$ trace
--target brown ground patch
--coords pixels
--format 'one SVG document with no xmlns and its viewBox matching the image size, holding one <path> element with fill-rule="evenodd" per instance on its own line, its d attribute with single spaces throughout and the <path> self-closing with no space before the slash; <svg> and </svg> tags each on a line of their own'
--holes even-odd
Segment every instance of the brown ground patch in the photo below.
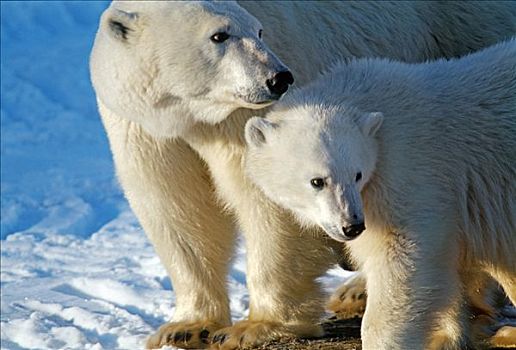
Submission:
<svg viewBox="0 0 516 350">
<path fill-rule="evenodd" d="M 326 332 L 324 338 L 311 339 L 281 340 L 276 342 L 265 344 L 255 349 L 262 350 L 361 350 L 360 330 L 361 318 L 354 318 L 343 320 L 331 320 L 325 321 L 322 325 Z M 492 348 L 488 350 L 507 350 L 507 348 Z M 516 349 L 516 347 L 509 347 L 512 349 Z"/>
<path fill-rule="evenodd" d="M 265 344 L 256 349 L 279 350 L 303 350 L 307 349 L 322 350 L 361 350 L 360 330 L 361 318 L 352 318 L 354 319 L 340 320 L 329 320 L 323 323 L 323 327 L 326 333 L 323 338 L 311 339 L 306 339 L 286 340 Z"/>
</svg>

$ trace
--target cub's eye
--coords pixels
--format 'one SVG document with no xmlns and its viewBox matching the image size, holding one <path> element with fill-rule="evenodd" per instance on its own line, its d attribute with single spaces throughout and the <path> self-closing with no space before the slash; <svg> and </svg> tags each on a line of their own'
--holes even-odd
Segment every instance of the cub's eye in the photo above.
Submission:
<svg viewBox="0 0 516 350">
<path fill-rule="evenodd" d="M 310 182 L 313 188 L 318 189 L 316 190 L 320 190 L 325 187 L 325 182 L 323 178 L 315 178 L 310 181 Z"/>
<path fill-rule="evenodd" d="M 359 171 L 356 175 L 356 182 L 360 181 L 362 178 L 362 173 L 360 172 Z"/>
<path fill-rule="evenodd" d="M 229 34 L 225 32 L 218 32 L 220 33 L 216 33 L 210 37 L 211 41 L 215 43 L 222 43 L 228 39 L 229 38 Z"/>
<path fill-rule="evenodd" d="M 263 31 L 261 28 L 258 33 L 258 36 L 261 40 Z"/>
</svg>

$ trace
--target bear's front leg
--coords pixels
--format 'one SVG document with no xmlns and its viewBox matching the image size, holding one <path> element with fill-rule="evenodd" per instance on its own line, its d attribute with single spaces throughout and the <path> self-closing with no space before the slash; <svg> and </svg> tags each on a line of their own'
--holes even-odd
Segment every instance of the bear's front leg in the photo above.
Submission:
<svg viewBox="0 0 516 350">
<path fill-rule="evenodd" d="M 242 203 L 237 207 L 239 219 L 246 238 L 247 252 L 247 282 L 250 294 L 250 310 L 248 320 L 236 323 L 233 327 L 224 328 L 215 333 L 213 340 L 215 349 L 231 349 L 255 346 L 281 338 L 306 337 L 317 337 L 323 335 L 322 327 L 318 324 L 323 313 L 323 304 L 326 297 L 316 280 L 333 264 L 337 261 L 334 250 L 330 249 L 326 237 L 301 229 L 290 216 L 267 200 L 257 191 L 246 196 L 246 203 Z"/>
<path fill-rule="evenodd" d="M 361 328 L 363 348 L 367 350 L 390 349 L 394 350 L 453 349 L 463 346 L 464 330 L 463 307 L 457 257 L 459 251 L 454 240 L 439 242 L 439 235 L 428 235 L 422 238 L 422 234 L 388 233 L 386 238 L 371 232 L 367 232 L 350 245 L 352 254 L 359 252 L 360 257 L 364 261 L 363 268 L 367 282 L 367 304 Z M 369 256 L 360 253 L 365 253 L 369 246 Z M 436 237 L 433 242 L 429 241 L 432 237 Z"/>
<path fill-rule="evenodd" d="M 231 218 L 224 214 L 214 197 L 214 190 L 205 166 L 195 152 L 185 142 L 170 140 L 157 140 L 148 135 L 137 125 L 113 115 L 99 103 L 113 153 L 118 175 L 128 200 L 167 271 L 172 283 L 176 298 L 176 308 L 171 321 L 160 328 L 148 341 L 147 348 L 158 348 L 165 345 L 176 345 L 183 348 L 197 348 L 207 347 L 214 331 L 231 324 L 226 283 L 227 272 L 235 244 L 235 229 Z"/>
<path fill-rule="evenodd" d="M 230 261 L 235 245 L 235 229 L 231 221 L 216 203 L 212 186 L 203 164 L 189 147 L 179 141 L 168 141 L 161 151 L 162 155 L 167 157 L 153 167 L 144 183 L 140 182 L 139 187 L 144 193 L 135 197 L 135 190 L 128 194 L 131 203 L 170 277 L 176 298 L 176 306 L 171 322 L 164 324 L 147 342 L 147 348 L 159 348 L 165 345 L 173 345 L 178 347 L 196 349 L 208 347 L 214 331 L 231 324 L 226 278 Z M 158 173 L 158 169 L 163 169 L 163 174 Z"/>
</svg>

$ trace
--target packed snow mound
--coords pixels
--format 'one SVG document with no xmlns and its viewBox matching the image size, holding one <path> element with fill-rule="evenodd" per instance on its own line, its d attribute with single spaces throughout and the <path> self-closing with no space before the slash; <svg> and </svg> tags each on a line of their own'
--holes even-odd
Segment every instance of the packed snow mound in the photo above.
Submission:
<svg viewBox="0 0 516 350">
<path fill-rule="evenodd" d="M 100 13 L 107 6 L 106 2 L 1 2 L 1 197 L 1 239 L 12 233 L 31 229 L 56 231 L 83 236 L 90 235 L 119 212 L 119 206 L 123 201 L 120 189 L 114 180 L 113 168 L 108 144 L 96 108 L 95 99 L 88 74 L 88 60 Z"/>
</svg>

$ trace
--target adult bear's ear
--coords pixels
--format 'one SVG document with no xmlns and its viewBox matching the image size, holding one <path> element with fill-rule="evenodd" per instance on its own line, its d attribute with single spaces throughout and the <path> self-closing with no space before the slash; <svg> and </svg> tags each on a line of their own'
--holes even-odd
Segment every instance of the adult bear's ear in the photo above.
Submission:
<svg viewBox="0 0 516 350">
<path fill-rule="evenodd" d="M 369 136 L 374 136 L 380 127 L 382 123 L 384 118 L 383 113 L 379 112 L 369 112 L 371 113 L 366 113 L 361 116 L 358 121 L 359 126 L 364 135 Z"/>
<path fill-rule="evenodd" d="M 268 120 L 264 118 L 258 117 L 253 117 L 247 121 L 245 128 L 245 135 L 246 143 L 250 146 L 259 147 L 265 143 L 269 134 L 269 132 L 276 128 L 277 124 L 273 123 Z"/>
<path fill-rule="evenodd" d="M 129 43 L 137 37 L 141 28 L 141 20 L 139 14 L 135 12 L 127 12 L 115 8 L 111 8 L 106 11 L 104 20 L 105 30 L 115 39 L 125 43 Z"/>
</svg>

